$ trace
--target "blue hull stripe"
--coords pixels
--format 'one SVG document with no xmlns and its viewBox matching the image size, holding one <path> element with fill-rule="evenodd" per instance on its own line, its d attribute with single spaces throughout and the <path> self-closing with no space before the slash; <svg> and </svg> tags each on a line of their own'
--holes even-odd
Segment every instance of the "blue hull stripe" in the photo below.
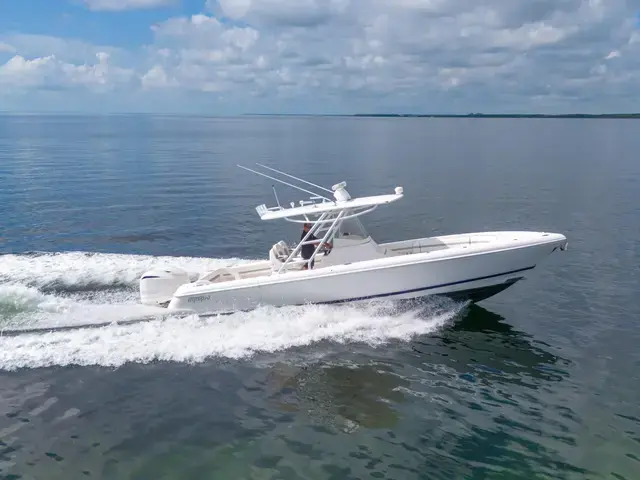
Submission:
<svg viewBox="0 0 640 480">
<path fill-rule="evenodd" d="M 322 302 L 312 302 L 315 304 L 339 304 L 371 299 L 389 297 L 410 293 L 414 293 L 422 291 L 427 291 L 444 287 L 457 285 L 504 276 L 528 271 L 534 269 L 536 265 L 523 268 L 496 274 L 457 281 L 413 289 L 374 295 Z M 246 312 L 254 309 L 248 309 L 246 310 L 240 310 L 221 312 L 209 313 L 203 312 L 198 314 L 202 316 L 215 316 L 219 315 L 223 316 L 230 315 L 241 312 Z M 298 304 L 296 305 L 287 305 L 290 306 L 302 306 L 305 304 Z"/>
<path fill-rule="evenodd" d="M 324 304 L 331 304 L 346 303 L 354 301 L 388 297 L 423 291 L 427 291 L 440 288 L 458 285 L 483 280 L 519 273 L 531 270 L 535 268 L 535 265 L 523 268 L 502 273 L 479 277 L 463 280 L 424 287 L 394 292 L 373 295 L 360 297 L 322 302 Z"/>
</svg>

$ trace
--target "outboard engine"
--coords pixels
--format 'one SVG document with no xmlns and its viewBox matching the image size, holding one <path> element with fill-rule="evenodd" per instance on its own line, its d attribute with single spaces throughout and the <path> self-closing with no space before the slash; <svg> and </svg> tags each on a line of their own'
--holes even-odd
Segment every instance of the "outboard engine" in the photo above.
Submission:
<svg viewBox="0 0 640 480">
<path fill-rule="evenodd" d="M 150 270 L 144 273 L 140 280 L 140 296 L 142 304 L 155 306 L 160 305 L 164 305 L 170 302 L 175 292 L 181 285 L 190 283 L 190 279 L 189 274 L 185 271 L 175 267 L 169 267 L 165 268 L 158 268 Z"/>
</svg>

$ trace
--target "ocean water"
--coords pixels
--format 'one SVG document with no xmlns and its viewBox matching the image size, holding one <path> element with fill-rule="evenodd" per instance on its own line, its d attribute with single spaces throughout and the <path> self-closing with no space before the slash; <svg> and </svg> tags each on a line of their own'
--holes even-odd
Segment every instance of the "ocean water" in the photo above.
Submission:
<svg viewBox="0 0 640 480">
<path fill-rule="evenodd" d="M 219 118 L 125 115 L 97 116 L 0 116 L 0 479 L 437 479 L 640 478 L 640 271 L 640 124 L 632 120 L 340 118 L 336 117 L 265 117 Z M 406 198 L 391 206 L 381 207 L 362 221 L 379 242 L 435 234 L 504 229 L 560 231 L 569 237 L 569 251 L 554 253 L 521 283 L 476 306 L 434 300 L 410 308 L 382 300 L 361 305 L 266 308 L 221 318 L 176 317 L 137 303 L 137 279 L 149 266 L 171 264 L 197 271 L 223 264 L 263 257 L 275 241 L 297 239 L 296 225 L 260 221 L 254 209 L 261 202 L 274 203 L 271 182 L 236 167 L 264 163 L 326 186 L 345 180 L 352 195 L 379 194 L 402 184 Z M 297 192 L 278 187 L 281 203 L 299 199 Z M 132 324 L 89 325 L 150 316 L 150 321 Z M 16 329 L 45 329 L 39 333 L 15 334 Z"/>
</svg>

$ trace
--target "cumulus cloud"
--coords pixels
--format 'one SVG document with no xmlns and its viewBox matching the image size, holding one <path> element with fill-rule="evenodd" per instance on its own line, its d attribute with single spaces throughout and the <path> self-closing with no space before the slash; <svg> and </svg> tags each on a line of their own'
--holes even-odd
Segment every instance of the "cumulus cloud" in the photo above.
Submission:
<svg viewBox="0 0 640 480">
<path fill-rule="evenodd" d="M 226 16 L 233 19 L 239 19 L 245 16 L 251 8 L 252 4 L 252 0 L 219 0 L 219 5 Z M 216 2 L 211 0 L 207 0 L 206 6 L 212 11 L 215 11 L 217 6 Z"/>
<path fill-rule="evenodd" d="M 159 65 L 155 65 L 141 77 L 141 81 L 143 88 L 148 89 L 177 87 L 180 85 L 175 78 L 169 77 L 164 68 Z"/>
<path fill-rule="evenodd" d="M 80 63 L 91 62 L 96 58 L 96 54 L 100 52 L 108 53 L 112 59 L 124 60 L 132 55 L 122 49 L 113 47 L 106 45 L 95 45 L 79 39 L 67 38 L 61 38 L 47 35 L 27 34 L 14 34 L 0 34 L 0 44 L 4 44 L 10 47 L 9 53 L 17 53 L 25 57 L 31 58 L 42 57 L 53 55 L 60 60 L 71 63 Z"/>
<path fill-rule="evenodd" d="M 373 111 L 396 110 L 431 112 L 570 110 L 612 110 L 636 97 L 639 83 L 640 36 L 629 0 L 530 0 L 521 3 L 510 0 L 207 0 L 205 12 L 168 18 L 151 26 L 155 40 L 134 54 L 75 42 L 72 49 L 51 40 L 48 52 L 42 42 L 24 37 L 0 37 L 0 41 L 15 48 L 13 62 L 20 62 L 51 83 L 51 78 L 63 79 L 65 85 L 127 84 L 151 94 L 166 95 L 189 92 L 235 100 L 254 101 L 274 112 L 290 101 L 309 110 Z M 148 0 L 85 0 L 95 7 L 118 9 L 158 5 L 164 1 Z M 98 52 L 110 53 L 110 58 L 90 63 Z"/>
<path fill-rule="evenodd" d="M 14 56 L 4 64 L 0 66 L 0 84 L 5 88 L 12 88 L 19 91 L 30 88 L 57 89 L 83 87 L 97 91 L 111 90 L 119 85 L 129 83 L 134 77 L 133 71 L 115 66 L 109 64 L 109 54 L 100 51 L 96 56 L 96 63 L 76 65 L 63 62 L 54 55 L 32 59 L 26 59 L 20 55 Z"/>
<path fill-rule="evenodd" d="M 351 4 L 351 0 L 220 0 L 216 2 L 208 0 L 207 5 L 210 10 L 215 12 L 219 9 L 227 16 L 234 19 L 242 19 L 258 23 L 262 25 L 270 25 L 276 27 L 286 27 L 290 26 L 303 27 L 311 27 L 332 21 L 345 12 Z"/>
<path fill-rule="evenodd" d="M 602 84 L 607 72 L 594 71 L 607 56 L 619 51 L 625 33 L 628 44 L 633 27 L 627 23 L 629 8 L 626 1 L 533 0 L 526 3 L 507 0 L 273 0 L 209 0 L 207 5 L 211 14 L 242 22 L 242 29 L 220 23 L 215 17 L 203 15 L 172 20 L 157 28 L 157 33 L 172 36 L 174 61 L 165 67 L 174 70 L 179 80 L 181 71 L 197 69 L 198 77 L 190 76 L 190 88 L 197 88 L 197 78 L 215 82 L 220 90 L 239 91 L 259 95 L 320 95 L 338 97 L 349 103 L 359 97 L 366 102 L 381 96 L 393 96 L 402 102 L 428 112 L 435 99 L 446 103 L 446 95 L 482 99 L 489 93 L 498 99 L 502 93 L 506 104 L 515 100 L 525 109 L 533 97 L 565 97 L 569 102 L 584 89 Z M 248 39 L 245 50 L 233 49 L 224 38 L 231 28 Z M 370 109 L 376 110 L 379 99 Z M 226 86 L 222 78 L 231 80 Z"/>
</svg>

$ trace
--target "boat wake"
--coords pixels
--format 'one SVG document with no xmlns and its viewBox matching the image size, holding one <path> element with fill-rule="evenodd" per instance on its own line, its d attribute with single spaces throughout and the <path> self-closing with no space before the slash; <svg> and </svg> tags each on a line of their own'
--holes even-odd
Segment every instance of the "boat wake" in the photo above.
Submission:
<svg viewBox="0 0 640 480">
<path fill-rule="evenodd" d="M 146 363 L 156 361 L 201 362 L 209 358 L 246 358 L 258 353 L 269 353 L 326 341 L 341 343 L 359 342 L 375 346 L 393 340 L 405 340 L 415 335 L 428 334 L 446 324 L 457 315 L 464 305 L 432 301 L 401 306 L 389 300 L 342 306 L 313 305 L 298 307 L 263 307 L 253 311 L 223 316 L 174 315 L 161 308 L 140 305 L 138 294 L 138 279 L 143 272 L 155 266 L 174 265 L 195 275 L 212 268 L 249 260 L 149 256 L 72 252 L 70 253 L 11 255 L 0 256 L 0 368 L 4 370 L 73 365 L 92 365 L 116 367 L 129 362 Z"/>
</svg>

